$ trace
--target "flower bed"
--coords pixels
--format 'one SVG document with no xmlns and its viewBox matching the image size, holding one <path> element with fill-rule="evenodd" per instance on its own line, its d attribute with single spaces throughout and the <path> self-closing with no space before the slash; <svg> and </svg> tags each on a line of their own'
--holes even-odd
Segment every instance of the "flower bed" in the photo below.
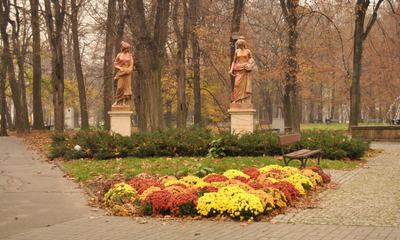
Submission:
<svg viewBox="0 0 400 240">
<path fill-rule="evenodd" d="M 113 183 L 115 186 L 108 186 L 109 191 L 98 199 L 104 199 L 104 205 L 116 215 L 121 216 L 167 214 L 178 216 L 188 215 L 193 216 L 212 217 L 224 215 L 234 219 L 251 221 L 259 216 L 270 214 L 274 210 L 283 210 L 294 201 L 306 195 L 311 191 L 316 190 L 317 186 L 321 186 L 330 182 L 330 176 L 317 166 L 301 170 L 291 167 L 283 167 L 276 165 L 270 165 L 260 169 L 249 168 L 242 171 L 231 169 L 222 174 L 211 174 L 201 178 L 194 176 L 187 176 L 180 179 L 173 177 L 163 177 L 159 181 L 151 180 L 144 180 L 136 177 L 125 183 Z"/>
</svg>

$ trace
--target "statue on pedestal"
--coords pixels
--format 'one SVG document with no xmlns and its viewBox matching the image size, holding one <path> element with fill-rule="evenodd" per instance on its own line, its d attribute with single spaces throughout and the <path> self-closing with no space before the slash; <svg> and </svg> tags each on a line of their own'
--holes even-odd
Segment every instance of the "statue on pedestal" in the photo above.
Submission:
<svg viewBox="0 0 400 240">
<path fill-rule="evenodd" d="M 132 101 L 132 96 L 133 96 L 132 92 L 131 83 L 131 75 L 133 71 L 133 67 L 134 61 L 133 56 L 129 52 L 130 46 L 131 45 L 123 41 L 120 44 L 121 48 L 121 52 L 117 56 L 113 66 L 117 70 L 118 70 L 114 78 L 115 81 L 118 81 L 115 99 L 113 106 L 123 106 L 125 107 L 130 106 L 130 102 Z"/>
<path fill-rule="evenodd" d="M 234 57 L 229 74 L 235 77 L 235 82 L 234 91 L 231 95 L 231 100 L 233 104 L 240 104 L 242 103 L 251 104 L 251 95 L 252 91 L 251 82 L 251 72 L 254 65 L 254 60 L 252 54 L 250 50 L 246 48 L 246 44 L 244 39 L 242 36 L 236 43 L 238 48 L 235 52 Z"/>
</svg>

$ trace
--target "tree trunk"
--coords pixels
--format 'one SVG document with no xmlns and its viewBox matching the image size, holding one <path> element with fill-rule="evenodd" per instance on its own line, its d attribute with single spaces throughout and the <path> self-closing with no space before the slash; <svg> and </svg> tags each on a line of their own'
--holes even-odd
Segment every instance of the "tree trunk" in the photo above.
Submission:
<svg viewBox="0 0 400 240">
<path fill-rule="evenodd" d="M 118 2 L 118 11 L 116 11 L 116 18 L 119 17 L 118 19 L 118 23 L 116 27 L 117 30 L 116 33 L 114 44 L 115 45 L 114 50 L 114 60 L 119 52 L 120 52 L 121 48 L 120 44 L 123 40 L 124 34 L 125 20 L 126 16 L 124 8 L 124 3 L 123 5 L 124 0 L 117 0 Z M 113 81 L 113 99 L 114 97 L 115 99 L 118 82 L 118 81 Z"/>
<path fill-rule="evenodd" d="M 361 65 L 363 50 L 363 43 L 370 31 L 372 27 L 376 21 L 377 15 L 378 10 L 381 4 L 385 0 L 379 0 L 376 4 L 373 13 L 372 17 L 368 23 L 368 24 L 364 32 L 364 24 L 367 11 L 370 4 L 370 0 L 357 0 L 355 7 L 355 15 L 354 44 L 353 66 L 353 70 L 352 83 L 350 89 L 350 122 L 349 126 L 358 125 L 361 116 L 360 101 L 361 94 L 360 89 L 360 81 L 362 70 L 362 63 Z"/>
<path fill-rule="evenodd" d="M 319 104 L 317 106 L 318 111 L 317 112 L 318 116 L 317 116 L 318 118 L 316 119 L 323 121 L 323 85 L 322 81 L 319 85 L 318 94 L 319 100 Z"/>
<path fill-rule="evenodd" d="M 183 28 L 182 33 L 179 27 L 178 18 L 177 20 L 179 5 L 180 0 L 175 0 L 173 10 L 172 17 L 174 29 L 175 34 L 177 38 L 176 76 L 177 80 L 177 126 L 186 126 L 187 113 L 186 96 L 186 74 L 185 67 L 186 51 L 188 43 L 188 12 L 187 7 L 186 0 L 182 0 L 182 4 L 183 8 L 184 18 L 182 21 Z"/>
<path fill-rule="evenodd" d="M 166 38 L 167 40 L 167 28 L 165 25 L 169 18 L 169 0 L 157 0 L 155 8 L 156 10 L 156 17 L 154 23 L 154 31 L 152 36 L 150 35 L 147 20 L 145 14 L 143 0 L 130 0 L 130 11 L 132 31 L 134 37 L 133 41 L 135 46 L 136 63 L 138 74 L 138 79 L 140 88 L 140 92 L 138 97 L 139 103 L 139 129 L 143 131 L 154 131 L 158 129 L 162 129 L 164 124 L 161 91 L 161 73 L 164 57 Z"/>
<path fill-rule="evenodd" d="M 113 71 L 113 64 L 114 60 L 113 53 L 113 49 L 115 42 L 115 36 L 113 32 L 115 26 L 116 4 L 116 0 L 109 0 L 108 5 L 108 12 L 106 24 L 106 44 L 104 58 L 104 86 L 103 91 L 104 113 L 104 128 L 110 131 L 110 117 L 107 111 L 111 111 L 111 107 L 113 102 L 113 78 L 114 80 Z"/>
<path fill-rule="evenodd" d="M 0 120 L 1 129 L 0 127 L 0 136 L 8 136 L 7 131 L 6 112 L 7 107 L 6 100 L 5 87 L 6 89 L 6 67 L 5 60 L 2 53 L 1 59 L 0 72 Z"/>
<path fill-rule="evenodd" d="M 75 67 L 79 93 L 80 110 L 81 120 L 81 129 L 88 130 L 89 128 L 88 111 L 86 94 L 85 85 L 82 68 L 80 53 L 78 33 L 78 20 L 79 6 L 76 5 L 76 0 L 71 0 L 71 13 L 72 11 L 71 18 L 72 27 L 73 47 L 73 51 Z"/>
<path fill-rule="evenodd" d="M 62 36 L 63 25 L 64 21 L 66 4 L 66 0 L 61 0 L 61 6 L 58 0 L 45 0 L 45 17 L 47 24 L 48 35 L 51 49 L 52 59 L 51 61 L 52 69 L 51 79 L 53 91 L 53 100 L 54 110 L 55 130 L 57 131 L 64 131 L 64 63 L 63 59 Z M 53 9 L 55 14 L 53 20 L 53 15 L 51 5 L 51 1 L 53 4 Z"/>
<path fill-rule="evenodd" d="M 10 6 L 8 0 L 0 0 L 0 28 L 1 34 L 3 41 L 3 53 L 4 63 L 3 67 L 8 73 L 8 77 L 10 84 L 14 106 L 16 110 L 15 123 L 16 131 L 19 133 L 24 133 L 23 110 L 23 105 L 21 101 L 21 97 L 20 88 L 16 79 L 16 77 L 12 55 L 10 48 L 9 37 L 7 30 L 7 19 L 9 18 L 10 10 Z"/>
<path fill-rule="evenodd" d="M 335 102 L 335 85 L 334 83 L 331 89 L 332 95 L 331 104 L 330 119 L 335 119 L 335 113 L 337 108 Z"/>
<path fill-rule="evenodd" d="M 241 13 L 243 12 L 244 4 L 244 0 L 234 0 L 234 8 L 232 16 L 231 31 L 231 33 L 238 32 L 239 32 L 240 28 L 241 20 Z M 230 48 L 231 58 L 230 65 L 233 61 L 233 57 L 236 49 L 235 48 L 235 40 L 230 37 L 230 41 L 231 43 Z M 231 83 L 231 92 L 235 91 L 234 90 L 235 81 L 235 77 L 231 76 L 230 75 Z"/>
<path fill-rule="evenodd" d="M 25 29 L 23 32 L 21 37 L 20 24 L 21 26 L 20 17 L 21 14 L 20 9 L 22 9 L 22 18 L 25 19 L 27 14 L 24 8 L 20 8 L 14 3 L 15 20 L 8 19 L 8 21 L 12 27 L 12 33 L 13 51 L 17 61 L 18 70 L 18 80 L 20 91 L 21 97 L 20 95 L 22 106 L 22 114 L 23 114 L 22 118 L 23 132 L 25 133 L 29 133 L 30 129 L 28 114 L 28 109 L 26 95 L 26 87 L 24 73 L 25 73 L 24 66 L 25 57 L 27 52 L 28 37 Z"/>
<path fill-rule="evenodd" d="M 40 20 L 38 12 L 39 8 L 39 0 L 30 0 L 31 10 L 31 19 L 33 42 L 32 41 L 33 57 L 33 116 L 33 129 L 41 129 L 39 130 L 45 129 L 44 123 L 43 112 L 42 100 L 41 89 L 41 52 L 40 29 Z"/>
<path fill-rule="evenodd" d="M 201 94 L 200 71 L 200 49 L 197 32 L 198 22 L 199 17 L 200 1 L 198 0 L 189 0 L 189 7 L 190 31 L 191 33 L 190 38 L 192 47 L 193 57 L 192 63 L 193 67 L 193 74 L 194 108 L 194 123 L 202 127 L 201 103 Z"/>
<path fill-rule="evenodd" d="M 300 132 L 300 121 L 299 114 L 297 76 L 298 71 L 297 52 L 297 45 L 298 33 L 297 29 L 298 19 L 297 13 L 299 6 L 299 0 L 280 0 L 281 5 L 285 18 L 288 28 L 288 45 L 286 61 L 285 80 L 284 105 L 284 113 L 285 125 L 292 127 L 294 132 Z"/>
</svg>

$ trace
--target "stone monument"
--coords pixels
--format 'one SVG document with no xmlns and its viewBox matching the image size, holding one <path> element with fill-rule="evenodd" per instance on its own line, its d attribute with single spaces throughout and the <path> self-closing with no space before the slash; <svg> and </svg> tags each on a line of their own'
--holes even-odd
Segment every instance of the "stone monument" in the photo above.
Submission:
<svg viewBox="0 0 400 240">
<path fill-rule="evenodd" d="M 254 128 L 254 124 L 253 122 L 255 110 L 252 103 L 251 98 L 252 89 L 251 82 L 251 72 L 254 65 L 254 60 L 251 51 L 247 49 L 244 37 L 240 37 L 236 43 L 238 48 L 235 52 L 234 58 L 230 69 L 229 74 L 235 77 L 235 83 L 234 90 L 231 94 L 231 101 L 230 108 L 228 112 L 231 116 L 231 133 L 236 133 L 253 132 Z"/>
<path fill-rule="evenodd" d="M 70 107 L 65 110 L 64 119 L 65 117 L 65 125 L 66 129 L 74 129 L 74 108 Z"/>
<path fill-rule="evenodd" d="M 130 105 L 132 101 L 131 76 L 133 69 L 134 60 L 132 55 L 129 53 L 130 45 L 123 41 L 120 43 L 121 47 L 121 52 L 118 54 L 114 63 L 114 67 L 117 71 L 117 72 L 113 80 L 117 81 L 117 87 L 115 97 L 115 101 L 112 107 L 112 111 L 109 111 L 110 118 L 111 130 L 124 136 L 131 136 L 131 117 L 133 113 L 130 109 Z"/>
</svg>

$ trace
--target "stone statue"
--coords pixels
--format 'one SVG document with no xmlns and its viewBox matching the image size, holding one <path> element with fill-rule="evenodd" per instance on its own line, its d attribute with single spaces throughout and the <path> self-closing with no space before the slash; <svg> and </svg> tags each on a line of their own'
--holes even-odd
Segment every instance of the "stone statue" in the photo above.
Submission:
<svg viewBox="0 0 400 240">
<path fill-rule="evenodd" d="M 112 106 L 129 106 L 132 99 L 131 79 L 131 75 L 133 71 L 134 58 L 129 52 L 130 48 L 130 44 L 123 41 L 120 44 L 121 48 L 121 52 L 117 56 L 113 66 L 117 71 L 117 72 L 114 78 L 115 81 L 118 81 L 116 93 L 115 98 L 115 102 Z"/>
<path fill-rule="evenodd" d="M 246 48 L 246 44 L 243 36 L 236 42 L 238 47 L 238 48 L 235 52 L 234 58 L 229 73 L 230 75 L 235 77 L 235 82 L 234 91 L 232 95 L 231 94 L 231 99 L 232 103 L 251 103 L 251 95 L 252 91 L 251 80 L 251 72 L 254 65 L 254 60 L 252 54 L 250 50 Z"/>
</svg>

